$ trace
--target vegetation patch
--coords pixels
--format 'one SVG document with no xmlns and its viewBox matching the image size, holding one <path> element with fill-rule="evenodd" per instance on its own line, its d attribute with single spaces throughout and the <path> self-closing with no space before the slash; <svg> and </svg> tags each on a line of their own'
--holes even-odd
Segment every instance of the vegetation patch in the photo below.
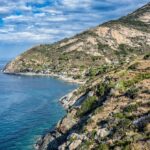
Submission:
<svg viewBox="0 0 150 150">
<path fill-rule="evenodd" d="M 96 96 L 91 96 L 93 97 L 89 97 L 82 103 L 81 107 L 77 113 L 77 116 L 82 116 L 86 114 L 92 110 L 94 107 L 95 109 L 95 107 L 97 103 L 97 101 L 98 101 Z"/>
<path fill-rule="evenodd" d="M 138 94 L 139 90 L 139 89 L 135 87 L 131 87 L 130 90 L 129 88 L 125 94 L 126 96 L 132 99 L 136 98 Z"/>
<path fill-rule="evenodd" d="M 105 73 L 111 70 L 112 66 L 108 65 L 102 65 L 102 66 L 95 68 L 90 68 L 89 73 L 86 75 L 92 77 L 94 76 L 97 76 Z"/>
<path fill-rule="evenodd" d="M 132 70 L 136 70 L 139 64 L 137 61 L 136 63 L 135 63 L 128 67 L 128 69 Z"/>
<path fill-rule="evenodd" d="M 101 143 L 98 148 L 98 150 L 109 150 L 109 145 L 104 143 Z"/>
<path fill-rule="evenodd" d="M 125 107 L 123 111 L 126 112 L 130 112 L 137 111 L 138 107 L 138 104 L 134 104 L 130 105 L 127 105 L 129 106 Z"/>
<path fill-rule="evenodd" d="M 147 53 L 144 57 L 144 60 L 150 60 L 150 53 L 148 55 Z"/>
</svg>

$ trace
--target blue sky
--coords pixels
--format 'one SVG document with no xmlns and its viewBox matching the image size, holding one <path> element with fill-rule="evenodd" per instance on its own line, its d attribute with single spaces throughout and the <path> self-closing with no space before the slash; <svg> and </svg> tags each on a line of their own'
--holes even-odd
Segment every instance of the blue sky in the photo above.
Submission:
<svg viewBox="0 0 150 150">
<path fill-rule="evenodd" d="M 43 43 L 51 43 L 59 40 L 63 38 L 68 37 L 94 26 L 98 25 L 103 22 L 120 17 L 129 13 L 150 1 L 148 0 L 0 0 L 0 58 L 9 57 L 13 57 L 32 46 Z"/>
</svg>

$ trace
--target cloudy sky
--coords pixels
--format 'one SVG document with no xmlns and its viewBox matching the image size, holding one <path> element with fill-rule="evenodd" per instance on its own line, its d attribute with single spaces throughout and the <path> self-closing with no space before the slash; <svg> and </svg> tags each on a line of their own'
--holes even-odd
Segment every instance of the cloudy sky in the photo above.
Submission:
<svg viewBox="0 0 150 150">
<path fill-rule="evenodd" d="M 108 20 L 115 19 L 119 17 L 127 14 L 150 1 L 148 0 L 0 0 L 0 58 L 7 57 L 13 57 L 23 51 L 32 46 L 43 43 L 51 43 L 66 37 L 69 37 L 73 35 L 89 28 L 97 25 Z"/>
</svg>

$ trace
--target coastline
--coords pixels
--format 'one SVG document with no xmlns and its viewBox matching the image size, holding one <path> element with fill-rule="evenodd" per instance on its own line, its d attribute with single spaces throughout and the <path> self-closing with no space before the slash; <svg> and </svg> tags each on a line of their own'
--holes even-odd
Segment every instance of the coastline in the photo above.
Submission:
<svg viewBox="0 0 150 150">
<path fill-rule="evenodd" d="M 42 76 L 53 77 L 70 83 L 75 83 L 80 85 L 85 84 L 85 81 L 71 78 L 72 77 L 66 77 L 66 76 L 53 73 L 49 74 L 38 73 L 30 72 L 25 73 L 21 72 L 20 73 L 10 72 L 2 71 L 2 73 L 10 75 L 16 75 L 31 76 Z"/>
<path fill-rule="evenodd" d="M 56 124 L 53 129 L 46 133 L 42 135 L 40 135 L 40 136 L 36 141 L 36 142 L 33 146 L 34 149 L 37 150 L 46 150 L 48 145 L 49 141 L 52 141 L 56 139 L 54 138 L 60 137 L 64 134 L 60 132 L 59 133 L 59 129 L 61 125 L 61 122 L 67 117 L 66 115 L 60 119 Z M 81 85 L 85 84 L 85 80 L 84 82 L 82 81 L 76 80 L 68 77 L 64 77 L 64 76 L 52 73 L 53 74 L 46 74 L 30 72 L 28 73 L 13 73 L 2 71 L 2 73 L 10 75 L 14 75 L 27 76 L 44 76 L 57 78 L 64 81 L 71 83 L 75 83 L 79 85 Z M 73 98 L 74 93 L 78 90 L 78 86 L 77 88 L 63 96 L 59 99 L 59 101 L 64 109 L 67 111 L 76 101 L 78 98 L 79 97 L 75 97 Z"/>
</svg>

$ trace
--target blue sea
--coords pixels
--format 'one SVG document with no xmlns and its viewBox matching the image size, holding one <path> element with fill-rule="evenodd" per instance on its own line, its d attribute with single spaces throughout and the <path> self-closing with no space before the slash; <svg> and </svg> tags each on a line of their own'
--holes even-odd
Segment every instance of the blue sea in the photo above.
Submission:
<svg viewBox="0 0 150 150">
<path fill-rule="evenodd" d="M 56 79 L 48 77 L 36 77 L 8 75 L 0 73 L 0 150 L 32 150 L 35 143 L 38 138 L 45 133 L 53 128 L 56 123 L 65 115 L 65 111 L 59 102 L 59 99 L 63 96 L 77 87 L 77 85 L 69 83 Z M 0 69 L 2 69 L 8 60 L 0 60 Z"/>
</svg>

